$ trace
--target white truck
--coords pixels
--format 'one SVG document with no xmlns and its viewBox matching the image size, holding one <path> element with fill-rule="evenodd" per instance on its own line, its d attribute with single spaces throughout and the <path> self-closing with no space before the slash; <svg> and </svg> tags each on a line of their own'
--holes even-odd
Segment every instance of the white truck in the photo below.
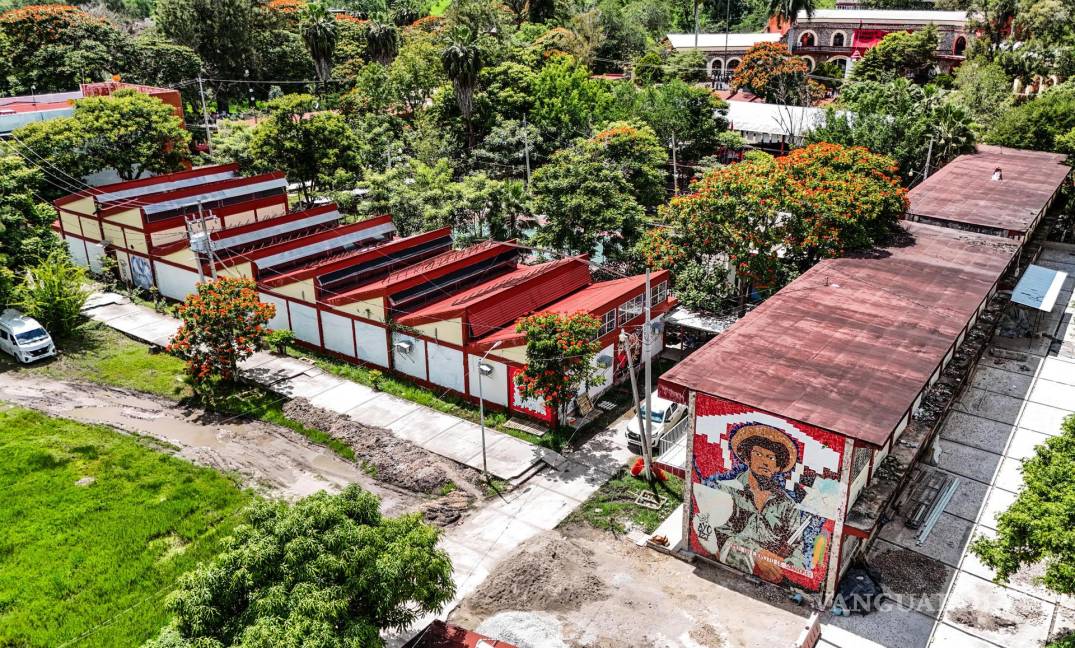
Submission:
<svg viewBox="0 0 1075 648">
<path fill-rule="evenodd" d="M 6 309 L 0 316 L 0 350 L 9 354 L 22 363 L 28 364 L 35 361 L 56 355 L 56 348 L 50 335 L 35 319 L 26 316 L 17 310 L 13 309 Z"/>
</svg>

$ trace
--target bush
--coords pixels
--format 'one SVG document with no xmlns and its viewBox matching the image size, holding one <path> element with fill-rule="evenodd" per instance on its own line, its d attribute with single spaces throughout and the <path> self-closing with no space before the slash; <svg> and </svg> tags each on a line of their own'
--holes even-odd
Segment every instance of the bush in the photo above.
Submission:
<svg viewBox="0 0 1075 648">
<path fill-rule="evenodd" d="M 280 354 L 286 353 L 286 347 L 294 341 L 295 337 L 293 331 L 286 329 L 273 329 L 266 335 L 265 340 L 266 344 L 276 350 Z"/>
<path fill-rule="evenodd" d="M 86 273 L 84 269 L 73 264 L 64 251 L 54 251 L 42 261 L 27 270 L 24 280 L 16 290 L 14 304 L 26 314 L 36 319 L 56 338 L 63 338 L 69 335 L 79 323 L 81 310 L 90 293 L 86 286 Z"/>
</svg>

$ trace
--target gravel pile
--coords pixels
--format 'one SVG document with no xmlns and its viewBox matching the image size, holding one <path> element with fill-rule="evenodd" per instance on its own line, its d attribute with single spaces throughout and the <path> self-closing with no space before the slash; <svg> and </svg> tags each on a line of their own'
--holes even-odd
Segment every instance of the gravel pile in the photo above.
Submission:
<svg viewBox="0 0 1075 648">
<path fill-rule="evenodd" d="M 869 560 L 870 567 L 878 576 L 887 593 L 908 596 L 929 596 L 942 593 L 946 585 L 948 572 L 943 564 L 919 553 L 903 549 L 890 549 L 878 553 Z"/>
</svg>

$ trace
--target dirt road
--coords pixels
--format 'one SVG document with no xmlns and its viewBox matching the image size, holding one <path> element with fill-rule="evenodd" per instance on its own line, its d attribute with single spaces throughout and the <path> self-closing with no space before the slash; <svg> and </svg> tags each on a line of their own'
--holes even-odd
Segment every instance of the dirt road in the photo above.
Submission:
<svg viewBox="0 0 1075 648">
<path fill-rule="evenodd" d="M 178 448 L 175 454 L 197 464 L 239 474 L 243 483 L 269 495 L 294 499 L 322 490 L 334 492 L 353 482 L 381 498 L 383 512 L 390 515 L 417 510 L 423 502 L 422 498 L 384 486 L 366 475 L 357 464 L 344 460 L 326 448 L 313 444 L 291 430 L 259 421 L 233 420 L 198 409 L 182 407 L 171 401 L 141 393 L 86 383 L 58 381 L 20 373 L 2 372 L 0 376 L 0 399 L 49 414 L 88 423 L 103 424 L 131 433 L 152 437 Z"/>
<path fill-rule="evenodd" d="M 612 647 L 759 648 L 793 644 L 809 610 L 789 604 L 784 593 L 770 586 L 753 586 L 740 577 L 700 563 L 692 565 L 587 527 L 575 525 L 566 529 L 547 532 L 526 542 L 494 569 L 493 574 L 452 613 L 449 620 L 497 639 L 507 640 L 522 648 Z"/>
</svg>

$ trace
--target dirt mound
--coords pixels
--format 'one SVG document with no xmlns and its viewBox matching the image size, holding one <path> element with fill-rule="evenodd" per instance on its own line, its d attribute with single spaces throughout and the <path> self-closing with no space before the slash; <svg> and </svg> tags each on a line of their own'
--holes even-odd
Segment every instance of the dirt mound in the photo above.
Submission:
<svg viewBox="0 0 1075 648">
<path fill-rule="evenodd" d="M 473 498 L 463 491 L 456 490 L 423 506 L 421 510 L 426 521 L 437 526 L 448 526 L 460 520 L 473 501 Z"/>
<path fill-rule="evenodd" d="M 452 462 L 394 435 L 388 429 L 364 425 L 345 416 L 311 405 L 306 399 L 293 399 L 283 406 L 285 415 L 307 427 L 320 430 L 345 443 L 355 451 L 356 459 L 370 475 L 379 480 L 413 492 L 430 494 L 442 492 L 450 485 L 473 492 L 473 484 L 480 478 L 475 471 L 457 466 Z"/>
<path fill-rule="evenodd" d="M 919 596 L 927 596 L 940 593 L 947 584 L 947 570 L 943 564 L 919 553 L 904 549 L 891 549 L 880 552 L 869 559 L 869 565 L 877 574 L 886 590 L 893 594 Z"/>
<path fill-rule="evenodd" d="M 987 611 L 977 610 L 965 606 L 951 611 L 949 616 L 956 622 L 963 625 L 993 632 L 1004 630 L 1008 631 L 1012 630 L 1018 625 L 1018 621 L 1000 616 Z"/>
<path fill-rule="evenodd" d="M 472 610 L 481 614 L 491 614 L 505 610 L 565 610 L 576 609 L 583 603 L 605 597 L 606 586 L 595 573 L 597 563 L 591 550 L 553 533 L 548 533 L 535 537 L 523 545 L 506 562 L 499 564 L 478 590 L 473 593 L 467 603 Z"/>
</svg>

